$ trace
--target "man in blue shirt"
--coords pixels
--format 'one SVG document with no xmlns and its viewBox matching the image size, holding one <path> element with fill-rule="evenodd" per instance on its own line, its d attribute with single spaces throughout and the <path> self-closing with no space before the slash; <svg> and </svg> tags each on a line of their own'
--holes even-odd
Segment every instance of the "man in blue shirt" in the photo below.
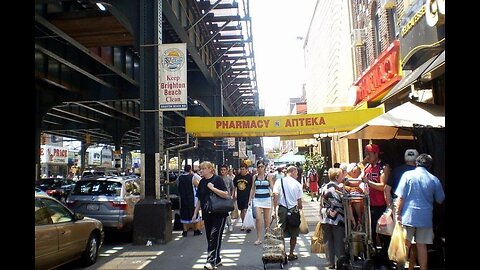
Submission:
<svg viewBox="0 0 480 270">
<path fill-rule="evenodd" d="M 390 175 L 384 190 L 385 198 L 388 207 L 390 207 L 397 196 L 394 193 L 397 187 L 401 177 L 404 172 L 412 170 L 416 168 L 416 158 L 420 155 L 416 149 L 407 149 L 404 154 L 404 159 L 405 163 L 395 168 Z"/>
<path fill-rule="evenodd" d="M 428 258 L 427 249 L 427 244 L 432 244 L 434 236 L 433 231 L 433 202 L 442 203 L 445 198 L 445 194 L 443 188 L 439 179 L 428 171 L 434 161 L 430 155 L 424 153 L 419 155 L 416 161 L 416 169 L 403 173 L 398 186 L 395 192 L 397 196 L 396 219 L 400 221 L 406 230 L 407 234 L 406 238 L 407 254 L 412 241 L 415 240 L 417 248 L 418 260 L 421 270 L 428 270 L 427 263 Z"/>
</svg>

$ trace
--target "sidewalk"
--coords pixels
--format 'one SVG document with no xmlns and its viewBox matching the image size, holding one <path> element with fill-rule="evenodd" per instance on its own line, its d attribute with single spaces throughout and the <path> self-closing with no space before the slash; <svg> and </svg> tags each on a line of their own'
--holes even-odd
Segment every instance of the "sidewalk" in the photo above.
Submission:
<svg viewBox="0 0 480 270">
<path fill-rule="evenodd" d="M 206 261 L 206 242 L 205 235 L 194 236 L 190 230 L 187 237 L 183 238 L 180 231 L 173 231 L 173 240 L 164 245 L 156 245 L 150 246 L 126 244 L 122 246 L 110 246 L 106 249 L 102 248 L 97 263 L 86 269 L 140 269 L 144 270 L 173 269 L 202 269 Z M 255 230 L 248 234 L 240 231 L 241 219 L 233 220 L 235 231 L 224 233 L 221 251 L 223 265 L 217 269 L 263 269 L 262 254 L 262 246 L 257 246 L 253 244 L 256 238 Z M 298 237 L 295 252 L 300 259 L 288 262 L 283 268 L 295 270 L 306 269 L 310 270 L 327 269 L 323 266 L 326 264 L 325 254 L 310 254 L 310 238 L 319 219 L 319 202 L 310 202 L 310 197 L 305 195 L 303 199 L 304 211 L 309 227 L 309 233 Z M 280 269 L 280 264 L 267 264 L 267 269 Z M 287 238 L 286 245 L 286 251 L 290 250 Z"/>
</svg>

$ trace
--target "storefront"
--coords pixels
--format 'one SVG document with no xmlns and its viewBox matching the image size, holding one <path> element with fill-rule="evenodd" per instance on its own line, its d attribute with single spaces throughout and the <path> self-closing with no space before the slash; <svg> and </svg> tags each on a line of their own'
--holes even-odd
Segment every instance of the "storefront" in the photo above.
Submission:
<svg viewBox="0 0 480 270">
<path fill-rule="evenodd" d="M 392 107 L 412 99 L 421 102 L 431 103 L 444 106 L 445 102 L 445 23 L 444 2 L 440 1 L 418 0 L 410 4 L 405 11 L 400 23 L 400 49 L 401 65 L 404 76 L 402 80 L 393 88 L 385 96 L 381 101 L 388 107 Z"/>
<path fill-rule="evenodd" d="M 379 122 L 378 120 L 384 118 L 409 102 L 426 106 L 434 106 L 443 110 L 444 118 L 445 92 L 445 13 L 444 1 L 417 0 L 412 2 L 406 7 L 400 22 L 400 34 L 399 38 L 400 52 L 400 65 L 403 78 L 385 93 L 380 101 L 387 113 L 356 128 L 343 137 L 348 138 L 360 138 L 365 140 L 361 143 L 366 144 L 366 139 L 373 139 L 373 142 L 379 144 L 383 152 L 387 154 L 394 154 L 399 157 L 395 162 L 394 166 L 403 163 L 403 152 L 409 144 L 421 153 L 429 153 L 433 158 L 434 162 L 430 172 L 437 176 L 445 188 L 445 126 L 438 125 L 435 119 L 420 123 L 418 113 L 414 113 L 410 108 L 411 115 L 393 118 L 399 123 L 413 117 L 412 128 L 408 130 L 410 139 L 402 139 L 384 137 L 377 141 L 373 133 L 369 132 L 368 126 Z M 429 266 L 443 266 L 443 251 L 445 235 L 444 221 L 445 217 L 445 203 L 434 206 L 434 231 L 435 237 L 433 245 L 429 246 L 429 256 L 434 253 L 435 258 L 429 258 Z M 402 135 L 396 132 L 395 136 Z"/>
<path fill-rule="evenodd" d="M 63 147 L 48 145 L 41 145 L 40 148 L 41 177 L 63 176 L 67 177 L 68 171 L 68 149 Z"/>
</svg>

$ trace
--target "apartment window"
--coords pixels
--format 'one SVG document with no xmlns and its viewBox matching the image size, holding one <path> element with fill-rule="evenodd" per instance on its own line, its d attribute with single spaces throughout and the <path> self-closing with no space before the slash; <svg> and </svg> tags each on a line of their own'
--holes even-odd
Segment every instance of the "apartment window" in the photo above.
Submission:
<svg viewBox="0 0 480 270">
<path fill-rule="evenodd" d="M 395 8 L 387 10 L 387 12 L 389 25 L 390 43 L 394 40 L 399 38 L 399 31 L 398 22 L 397 13 Z"/>
<path fill-rule="evenodd" d="M 382 51 L 380 29 L 380 25 L 379 10 L 376 2 L 374 2 L 372 6 L 372 10 L 373 16 L 372 15 L 373 20 L 374 40 L 374 55 L 376 59 L 378 56 L 381 52 Z"/>
</svg>

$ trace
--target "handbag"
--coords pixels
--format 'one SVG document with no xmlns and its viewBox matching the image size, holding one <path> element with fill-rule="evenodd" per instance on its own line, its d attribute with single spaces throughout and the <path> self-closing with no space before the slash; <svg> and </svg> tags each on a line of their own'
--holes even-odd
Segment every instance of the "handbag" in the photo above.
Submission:
<svg viewBox="0 0 480 270">
<path fill-rule="evenodd" d="M 283 184 L 283 177 L 281 180 L 281 184 L 283 193 L 285 200 L 287 209 L 288 209 L 287 214 L 286 221 L 288 226 L 292 228 L 298 228 L 300 225 L 301 221 L 300 212 L 296 206 L 289 209 L 288 208 L 287 198 L 286 197 Z"/>
<path fill-rule="evenodd" d="M 225 214 L 233 210 L 234 208 L 234 202 L 232 198 L 230 196 L 225 199 L 216 195 L 217 194 L 211 193 L 210 194 L 208 198 L 207 205 L 206 210 L 207 208 L 208 213 L 212 214 L 225 213 Z"/>
</svg>

